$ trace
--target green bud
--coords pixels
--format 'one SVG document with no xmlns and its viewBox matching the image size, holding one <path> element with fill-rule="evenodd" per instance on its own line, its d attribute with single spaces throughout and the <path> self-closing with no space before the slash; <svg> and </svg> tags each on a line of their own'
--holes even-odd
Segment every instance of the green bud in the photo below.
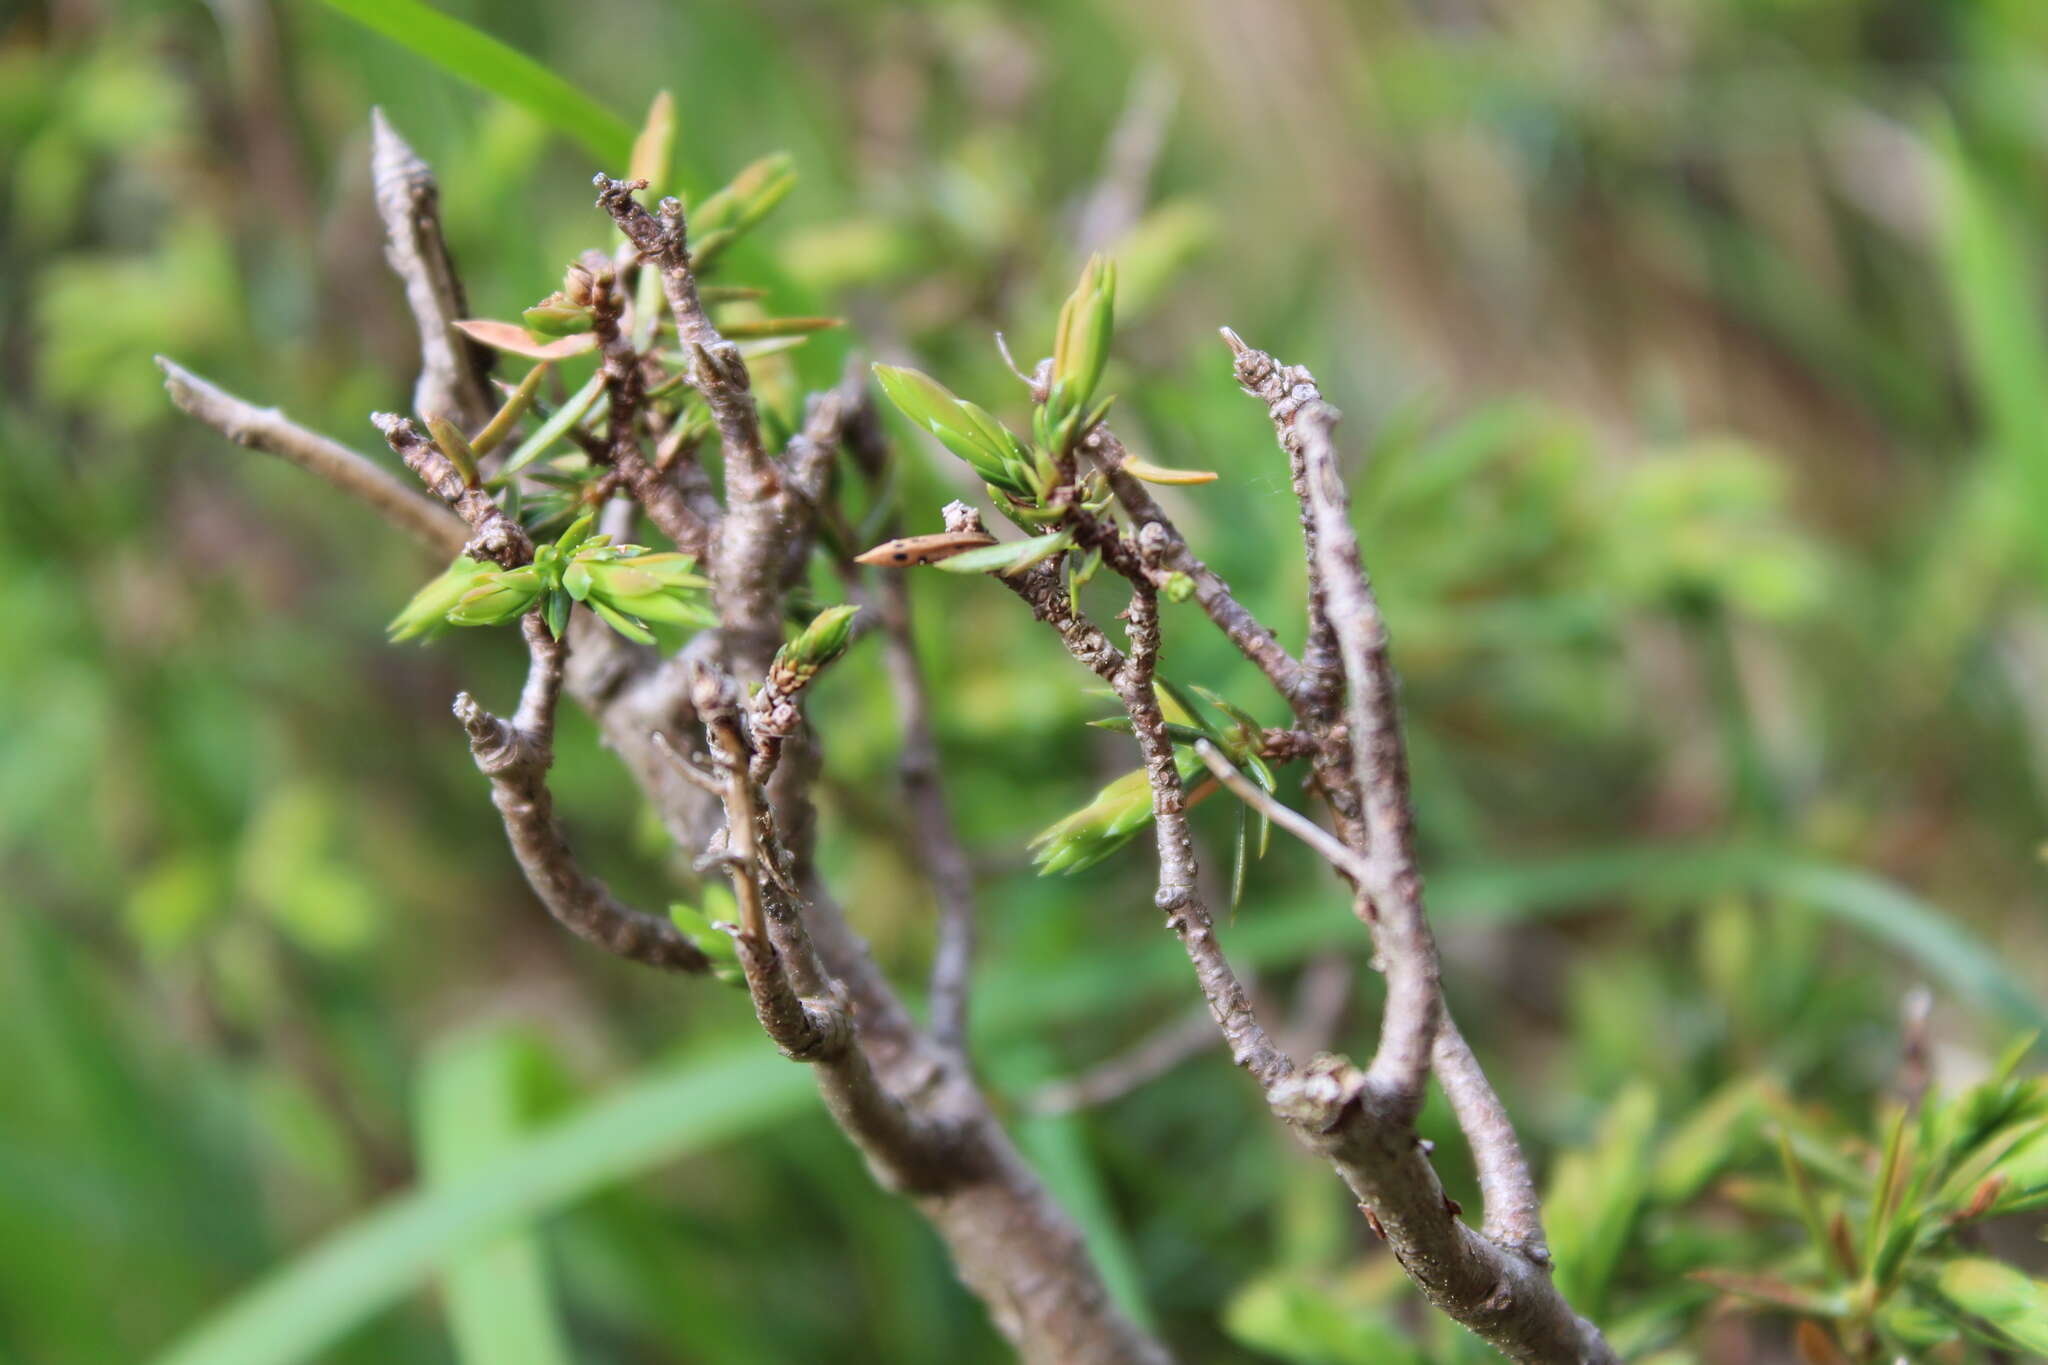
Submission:
<svg viewBox="0 0 2048 1365">
<path fill-rule="evenodd" d="M 1168 576 L 1162 587 L 1162 591 L 1169 601 L 1177 604 L 1187 601 L 1194 591 L 1195 585 L 1191 577 L 1184 573 L 1176 571 Z"/>
<path fill-rule="evenodd" d="M 691 225 L 696 232 L 703 233 L 740 223 L 762 196 L 774 193 L 777 183 L 793 177 L 793 158 L 788 152 L 778 152 L 758 159 L 745 167 L 727 184 L 709 196 L 690 211 Z"/>
<path fill-rule="evenodd" d="M 690 254 L 694 271 L 701 272 L 708 270 L 711 262 L 715 261 L 739 236 L 734 228 L 721 228 L 703 234 L 697 239 Z"/>
<path fill-rule="evenodd" d="M 1102 560 L 1102 550 L 1098 547 L 1091 549 L 1088 553 L 1072 571 L 1070 582 L 1071 588 L 1077 591 L 1091 581 L 1101 566 Z"/>
<path fill-rule="evenodd" d="M 443 416 L 429 414 L 424 419 L 437 447 L 456 467 L 469 487 L 476 487 L 478 483 L 477 463 L 473 449 L 458 427 Z"/>
<path fill-rule="evenodd" d="M 587 513 L 573 521 L 564 531 L 555 543 L 557 553 L 564 556 L 571 555 L 590 541 L 596 517 L 594 513 Z"/>
<path fill-rule="evenodd" d="M 1052 389 L 1046 405 L 1050 423 L 1063 442 L 1055 448 L 1065 450 L 1064 442 L 1070 441 L 1100 379 L 1107 359 L 1114 323 L 1115 265 L 1098 254 L 1090 259 L 1076 287 L 1062 307 L 1056 331 L 1052 373 Z"/>
<path fill-rule="evenodd" d="M 1141 768 L 1117 779 L 1103 789 L 1085 806 L 1046 829 L 1033 839 L 1034 861 L 1042 875 L 1079 872 L 1096 865 L 1122 848 L 1154 819 L 1148 772 Z M 1185 750 L 1176 755 L 1177 768 L 1184 783 L 1203 766 L 1198 758 Z"/>
<path fill-rule="evenodd" d="M 643 622 L 636 621 L 603 602 L 593 599 L 588 604 L 607 625 L 624 637 L 637 643 L 651 645 L 655 643 L 655 637 Z"/>
<path fill-rule="evenodd" d="M 535 565 L 527 565 L 509 570 L 495 570 L 479 575 L 475 583 L 446 615 L 453 624 L 467 626 L 497 625 L 517 618 L 533 606 L 546 588 L 541 572 Z"/>
<path fill-rule="evenodd" d="M 957 397 L 930 377 L 912 369 L 876 364 L 873 369 L 885 394 L 904 415 L 933 434 L 946 448 L 966 462 L 985 481 L 1018 497 L 1031 497 L 1030 454 L 1021 441 L 988 412 Z"/>
<path fill-rule="evenodd" d="M 592 583 L 590 568 L 587 563 L 580 561 L 573 561 L 562 571 L 562 585 L 575 602 L 585 602 L 588 598 Z"/>
<path fill-rule="evenodd" d="M 1053 526 L 1066 519 L 1067 509 L 1040 507 L 1030 500 L 1033 495 L 1027 493 L 1023 502 L 991 484 L 984 486 L 991 498 L 1007 517 L 1023 526 Z"/>
<path fill-rule="evenodd" d="M 672 150 L 678 123 L 673 96 L 666 89 L 657 92 L 650 104 L 648 114 L 631 147 L 627 178 L 648 181 L 650 196 L 656 198 L 667 192 Z"/>
<path fill-rule="evenodd" d="M 819 671 L 839 657 L 846 649 L 859 606 L 842 604 L 825 609 L 795 638 L 783 645 L 772 661 L 768 676 L 770 684 L 785 694 L 793 694 L 809 684 Z"/>
<path fill-rule="evenodd" d="M 561 586 L 572 599 L 586 604 L 623 636 L 646 644 L 654 641 L 651 625 L 708 627 L 716 624 L 716 617 L 700 598 L 709 581 L 694 572 L 695 558 L 675 552 L 648 553 L 635 546 L 615 546 L 601 536 L 584 541 L 561 571 Z"/>
<path fill-rule="evenodd" d="M 814 670 L 828 665 L 843 653 L 851 636 L 852 625 L 860 609 L 856 604 L 839 604 L 820 612 L 789 646 L 794 662 Z"/>
<path fill-rule="evenodd" d="M 770 214 L 794 188 L 796 178 L 789 153 L 776 153 L 750 164 L 721 189 L 713 193 L 691 212 L 691 226 L 695 241 L 691 254 L 693 265 L 698 272 L 707 271 L 726 249 Z"/>
<path fill-rule="evenodd" d="M 538 304 L 521 311 L 522 324 L 531 332 L 541 335 L 558 337 L 583 334 L 592 330 L 593 320 L 588 308 L 574 305 L 557 292 Z"/>
<path fill-rule="evenodd" d="M 548 590 L 543 608 L 543 620 L 553 638 L 559 640 L 566 628 L 574 600 L 560 587 Z"/>
</svg>

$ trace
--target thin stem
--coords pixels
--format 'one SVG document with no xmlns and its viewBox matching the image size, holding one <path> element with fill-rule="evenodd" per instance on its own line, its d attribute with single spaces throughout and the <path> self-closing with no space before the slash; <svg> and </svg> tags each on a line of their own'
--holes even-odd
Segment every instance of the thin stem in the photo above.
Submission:
<svg viewBox="0 0 2048 1365">
<path fill-rule="evenodd" d="M 368 457 L 290 420 L 277 408 L 258 408 L 159 355 L 154 359 L 165 376 L 166 389 L 175 405 L 240 445 L 277 456 L 309 472 L 377 512 L 385 520 L 436 553 L 449 557 L 461 552 L 468 535 L 463 519 L 424 497 Z"/>
<path fill-rule="evenodd" d="M 1261 670 L 1279 694 L 1306 717 L 1313 711 L 1303 669 L 1271 632 L 1237 601 L 1227 583 L 1197 556 L 1142 481 L 1125 472 L 1124 463 L 1128 453 L 1109 429 L 1098 425 L 1080 445 L 1104 475 L 1135 526 L 1141 528 L 1139 550 L 1155 589 L 1172 573 L 1183 573 L 1193 584 L 1193 599 L 1248 660 Z M 1158 526 L 1157 534 L 1143 529 Z"/>
<path fill-rule="evenodd" d="M 907 813 L 917 834 L 921 859 L 939 913 L 930 978 L 930 1015 L 932 1035 L 941 1045 L 962 1054 L 966 1049 L 977 931 L 973 870 L 955 828 L 941 783 L 939 750 L 931 719 L 931 701 L 916 654 L 907 576 L 889 573 L 881 578 L 879 607 L 884 639 L 884 661 L 892 686 L 901 732 L 898 767 Z"/>
<path fill-rule="evenodd" d="M 464 553 L 512 568 L 532 561 L 534 547 L 526 531 L 487 491 L 468 482 L 456 465 L 408 419 L 389 413 L 373 413 L 371 418 L 391 447 L 432 493 L 448 504 L 472 530 L 472 537 L 462 548 Z"/>
<path fill-rule="evenodd" d="M 1308 579 L 1307 604 L 1308 627 L 1302 662 L 1302 702 L 1320 711 L 1326 721 L 1334 717 L 1338 695 L 1343 683 L 1337 637 L 1319 564 L 1319 526 L 1310 504 L 1305 460 L 1296 418 L 1306 405 L 1323 401 L 1313 376 L 1302 366 L 1282 366 L 1271 356 L 1248 346 L 1227 326 L 1220 333 L 1233 354 L 1234 373 L 1242 389 L 1265 402 L 1280 443 L 1289 460 L 1290 477 L 1299 506 Z"/>
<path fill-rule="evenodd" d="M 1335 411 L 1319 403 L 1304 408 L 1296 419 L 1317 540 L 1317 577 L 1327 602 L 1347 680 L 1346 708 L 1355 783 L 1363 798 L 1365 875 L 1359 882 L 1378 912 L 1378 946 L 1385 963 L 1388 991 L 1380 1045 L 1369 1070 L 1374 1082 L 1419 1111 L 1441 1005 L 1438 957 L 1424 911 L 1421 879 L 1414 846 L 1413 813 L 1384 620 L 1362 565 L 1331 438 Z"/>
<path fill-rule="evenodd" d="M 491 783 L 493 803 L 500 813 L 511 848 L 530 886 L 552 917 L 579 937 L 622 957 L 664 970 L 697 973 L 708 971 L 710 960 L 667 919 L 628 908 L 617 900 L 602 882 L 584 872 L 554 819 L 552 796 L 545 779 L 551 764 L 555 706 L 560 692 L 566 647 L 551 638 L 536 612 L 521 621 L 529 651 L 529 672 L 515 719 L 509 722 L 490 713 L 466 693 L 458 695 L 453 709 L 469 735 L 473 758 Z"/>
<path fill-rule="evenodd" d="M 429 167 L 393 128 L 380 109 L 372 109 L 372 169 L 375 202 L 387 234 L 387 260 L 401 280 L 420 335 L 421 366 L 412 402 L 416 413 L 449 417 L 471 435 L 487 423 L 496 409 L 486 381 L 491 354 L 458 331 L 453 324 L 468 316 L 464 292 L 441 226 L 438 185 Z"/>
<path fill-rule="evenodd" d="M 646 459 L 640 445 L 638 427 L 646 392 L 641 356 L 620 326 L 622 299 L 615 278 L 608 272 L 597 277 L 592 297 L 593 332 L 598 338 L 609 399 L 609 425 L 605 459 L 616 469 L 656 526 L 683 552 L 702 557 L 710 544 L 710 527 L 691 506 L 680 487 Z"/>
</svg>

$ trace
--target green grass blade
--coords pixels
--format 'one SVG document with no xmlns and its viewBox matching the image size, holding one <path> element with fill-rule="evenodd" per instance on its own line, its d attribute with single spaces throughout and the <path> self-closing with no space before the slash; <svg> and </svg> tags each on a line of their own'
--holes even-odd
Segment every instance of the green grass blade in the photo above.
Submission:
<svg viewBox="0 0 2048 1365">
<path fill-rule="evenodd" d="M 612 1093 L 545 1127 L 455 1181 L 399 1196 L 344 1227 L 266 1278 L 156 1358 L 153 1365 L 282 1365 L 313 1360 L 351 1327 L 398 1300 L 447 1258 L 500 1237 L 510 1228 L 654 1166 L 806 1111 L 814 1102 L 810 1076 L 756 1041 L 701 1055 Z"/>
<path fill-rule="evenodd" d="M 614 173 L 627 166 L 635 133 L 631 126 L 536 60 L 469 25 L 418 0 L 324 0 L 333 9 L 404 46 L 462 80 L 524 108 L 576 140 L 600 158 L 604 168 Z"/>
<path fill-rule="evenodd" d="M 2013 481 L 2009 486 L 2029 507 L 2028 525 L 2048 524 L 2048 409 L 2039 401 L 2043 385 L 2048 382 L 2048 334 L 2044 334 L 2036 306 L 2038 279 L 2027 250 L 1999 202 L 1951 127 L 1937 124 L 1932 137 L 1939 258 L 1966 356 L 1968 373 L 1998 463 Z"/>
<path fill-rule="evenodd" d="M 445 1188 L 517 1144 L 524 1126 L 521 1077 L 533 1043 L 514 1030 L 498 1029 L 462 1035 L 435 1048 L 423 1066 L 419 1084 L 418 1125 L 422 1167 L 430 1188 Z M 522 1227 L 449 1262 L 444 1269 L 445 1306 L 459 1359 L 466 1365 L 568 1365 L 572 1360 L 548 1277 L 539 1238 L 530 1227 Z"/>
</svg>

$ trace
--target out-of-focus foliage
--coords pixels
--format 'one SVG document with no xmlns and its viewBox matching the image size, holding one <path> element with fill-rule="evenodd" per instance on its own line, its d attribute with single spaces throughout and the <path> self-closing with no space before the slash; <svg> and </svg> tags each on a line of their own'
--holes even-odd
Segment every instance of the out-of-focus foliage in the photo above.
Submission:
<svg viewBox="0 0 2048 1365">
<path fill-rule="evenodd" d="M 11 642 L 0 654 L 0 1354 L 32 1362 L 390 1361 L 502 1360 L 493 1329 L 550 1321 L 576 1361 L 983 1360 L 1001 1352 L 916 1218 L 876 1190 L 730 990 L 682 988 L 564 941 L 520 888 L 446 699 L 511 697 L 524 655 L 508 631 L 453 631 L 429 650 L 389 650 L 379 627 L 439 567 L 293 471 L 235 450 L 163 401 L 154 351 L 370 451 L 369 410 L 405 406 L 414 345 L 368 199 L 368 108 L 379 104 L 433 165 L 476 317 L 518 319 L 608 227 L 588 205 L 593 145 L 622 149 L 657 89 L 675 97 L 634 161 L 701 208 L 726 184 L 722 322 L 849 319 L 759 363 L 762 394 L 785 427 L 850 350 L 938 376 L 1020 432 L 1027 403 L 989 334 L 1032 364 L 1091 254 L 1115 257 L 1116 346 L 1086 386 L 1143 459 L 1220 478 L 1159 493 L 1206 558 L 1294 643 L 1300 572 L 1285 467 L 1213 328 L 1314 367 L 1358 455 L 1358 518 L 1402 666 L 1430 888 L 1454 1002 L 1545 1171 L 1561 1279 L 1642 1360 L 1854 1359 L 1879 1342 L 1937 1360 L 2039 1353 L 2038 1142 L 2037 1061 L 1987 1082 L 2013 1028 L 2039 1024 L 2048 956 L 2039 850 L 2048 834 L 2048 420 L 2041 244 L 2048 241 L 2048 18 L 2033 4 L 1362 0 L 1301 8 L 1124 0 L 1008 5 L 450 4 L 566 85 L 513 81 L 487 45 L 396 41 L 352 19 L 416 6 L 84 0 L 0 16 L 0 564 Z M 1328 1174 L 1296 1156 L 1215 1055 L 1094 1112 L 1020 1122 L 1022 1142 L 1084 1224 L 1120 1295 L 1195 1359 L 1477 1361 L 1478 1349 L 1415 1302 Z M 1120 1052 L 1194 999 L 1150 911 L 1147 855 L 1135 846 L 1072 878 L 1037 878 L 1026 845 L 1132 764 L 1055 643 L 972 578 L 915 580 L 953 811 L 978 853 L 987 959 L 976 1030 L 985 1074 L 1014 1094 Z M 931 920 L 892 788 L 896 731 L 879 662 L 859 641 L 806 691 L 830 746 L 821 834 L 831 875 L 892 971 L 922 970 Z M 559 805 L 593 864 L 639 903 L 721 913 L 578 717 L 560 737 Z M 1362 946 L 1326 875 L 1278 839 L 1223 934 L 1283 1013 L 1301 963 Z M 1187 605 L 1167 608 L 1167 673 L 1279 722 L 1250 671 Z M 916 532 L 984 484 L 904 421 L 897 503 Z M 1928 1118 L 1895 1123 L 1902 991 L 1936 989 Z M 530 452 L 558 474 L 550 536 L 581 510 L 562 431 L 597 399 L 575 357 L 536 396 L 564 425 Z M 1215 875 L 1227 877 L 1240 813 L 1219 798 L 1197 813 Z M 1426 1118 L 1456 1197 L 1478 1207 L 1447 1117 Z M 1376 989 L 1364 973 L 1338 1045 L 1367 1047 Z M 474 1306 L 479 1265 L 518 1299 L 495 1324 Z"/>
</svg>

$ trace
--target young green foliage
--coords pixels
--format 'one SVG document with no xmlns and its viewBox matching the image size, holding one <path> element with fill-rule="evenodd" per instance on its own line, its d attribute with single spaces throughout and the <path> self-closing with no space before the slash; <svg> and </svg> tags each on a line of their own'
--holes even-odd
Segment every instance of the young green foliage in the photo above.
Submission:
<svg viewBox="0 0 2048 1365">
<path fill-rule="evenodd" d="M 439 625 L 486 626 L 507 623 L 536 608 L 542 611 L 552 635 L 561 636 L 573 603 L 584 603 L 620 634 L 639 643 L 656 643 L 658 629 L 711 627 L 717 619 L 700 598 L 709 581 L 694 572 L 694 558 L 675 552 L 651 552 L 638 545 L 613 545 L 609 536 L 590 534 L 595 518 L 588 513 L 574 522 L 557 541 L 538 547 L 533 563 L 506 570 L 463 557 L 418 593 L 389 626 L 394 641 L 432 633 Z"/>
<path fill-rule="evenodd" d="M 936 437 L 948 450 L 963 460 L 993 489 L 1022 499 L 1035 499 L 1036 476 L 1031 453 L 1024 443 L 985 410 L 956 396 L 934 380 L 914 369 L 877 364 L 872 368 L 884 393 L 904 415 Z"/>
<path fill-rule="evenodd" d="M 386 627 L 392 642 L 439 635 L 449 627 L 448 614 L 478 583 L 478 579 L 498 566 L 460 554 L 451 563 L 447 569 L 420 589 Z"/>
<path fill-rule="evenodd" d="M 1150 785 L 1143 768 L 1122 776 L 1098 792 L 1090 802 L 1040 833 L 1031 843 L 1040 875 L 1085 871 L 1118 851 L 1153 820 Z M 1259 751 L 1264 731 L 1247 713 L 1202 687 L 1192 689 L 1233 722 L 1228 728 L 1216 726 L 1181 688 L 1161 677 L 1155 683 L 1169 738 L 1176 744 L 1176 765 L 1184 785 L 1205 770 L 1191 746 L 1205 739 L 1223 749 L 1234 762 L 1245 767 L 1267 791 L 1275 790 L 1275 777 Z M 1250 846 L 1250 809 L 1240 805 L 1234 841 L 1233 904 L 1240 900 Z M 1129 734 L 1133 727 L 1127 715 L 1089 722 L 1096 727 Z M 1261 858 L 1269 845 L 1269 821 L 1260 814 L 1256 847 Z M 1207 781 L 1190 793 L 1190 807 L 1216 788 Z M 1015 546 L 989 548 L 1015 550 Z"/>
<path fill-rule="evenodd" d="M 769 669 L 769 680 L 784 693 L 794 692 L 808 685 L 817 674 L 843 654 L 851 639 L 852 626 L 861 608 L 852 604 L 840 604 L 823 610 L 794 638 L 779 649 Z"/>
<path fill-rule="evenodd" d="M 1915 1110 L 1893 1107 L 1878 1139 L 1844 1139 L 1820 1129 L 1805 1113 L 1781 1102 L 1777 1114 L 1784 1168 L 1783 1183 L 1749 1188 L 1746 1202 L 1796 1217 L 1807 1233 L 1808 1249 L 1770 1274 L 1702 1272 L 1695 1277 L 1750 1303 L 1800 1312 L 1812 1325 L 1804 1331 L 1836 1344 L 1846 1358 L 1919 1358 L 1973 1340 L 2006 1349 L 2039 1353 L 2048 1341 L 2048 1286 L 1998 1262 L 1971 1255 L 1965 1230 L 1987 1219 L 2048 1208 L 2048 1079 L 2016 1075 L 2031 1037 L 2010 1048 L 1990 1078 L 1951 1100 L 1929 1091 Z"/>
<path fill-rule="evenodd" d="M 737 911 L 730 892 L 714 883 L 704 887 L 701 908 L 678 902 L 670 904 L 669 911 L 671 920 L 712 962 L 712 974 L 720 981 L 732 986 L 744 986 L 745 979 L 737 958 L 737 950 L 727 929 L 735 920 Z"/>
<path fill-rule="evenodd" d="M 1039 445 L 1063 456 L 1078 433 L 1105 366 L 1113 331 L 1116 275 L 1114 263 L 1099 255 L 1090 258 L 1075 288 L 1062 306 L 1056 327 L 1050 390 L 1037 418 Z"/>
</svg>

